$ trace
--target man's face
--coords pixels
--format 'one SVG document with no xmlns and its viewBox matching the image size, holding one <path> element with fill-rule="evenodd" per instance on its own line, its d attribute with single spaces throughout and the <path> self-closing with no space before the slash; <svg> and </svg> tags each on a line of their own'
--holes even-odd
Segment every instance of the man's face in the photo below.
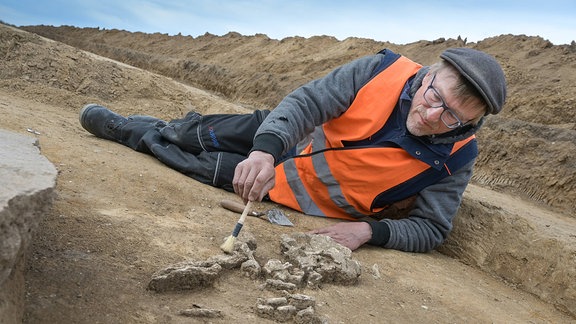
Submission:
<svg viewBox="0 0 576 324">
<path fill-rule="evenodd" d="M 432 86 L 436 92 L 435 98 L 439 102 L 443 100 L 445 104 L 458 118 L 464 124 L 477 119 L 484 115 L 484 110 L 479 100 L 469 100 L 465 102 L 454 96 L 450 90 L 454 87 L 457 81 L 457 77 L 445 70 L 436 72 L 435 79 L 433 74 L 428 73 L 424 78 L 421 86 L 414 96 L 406 123 L 408 131 L 413 135 L 418 136 L 423 136 L 443 134 L 452 130 L 442 121 L 441 116 L 445 109 L 441 107 L 434 108 L 425 100 L 424 95 L 425 92 L 430 86 L 433 80 Z M 430 96 L 431 92 L 426 95 Z"/>
</svg>

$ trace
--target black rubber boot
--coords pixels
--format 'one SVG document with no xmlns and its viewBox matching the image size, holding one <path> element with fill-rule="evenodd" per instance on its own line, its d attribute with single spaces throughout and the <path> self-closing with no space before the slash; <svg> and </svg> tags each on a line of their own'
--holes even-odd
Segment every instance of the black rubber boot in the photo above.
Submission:
<svg viewBox="0 0 576 324">
<path fill-rule="evenodd" d="M 102 106 L 95 104 L 87 104 L 80 112 L 79 119 L 82 127 L 97 137 L 114 141 L 119 141 L 121 132 L 121 127 L 127 122 L 126 118 L 113 112 Z"/>
<path fill-rule="evenodd" d="M 80 111 L 80 123 L 87 131 L 100 138 L 114 141 L 129 147 L 139 152 L 150 153 L 149 148 L 140 141 L 146 132 L 164 127 L 167 123 L 159 119 L 150 116 L 134 115 L 127 118 L 115 113 L 107 108 L 96 104 L 88 104 Z"/>
</svg>

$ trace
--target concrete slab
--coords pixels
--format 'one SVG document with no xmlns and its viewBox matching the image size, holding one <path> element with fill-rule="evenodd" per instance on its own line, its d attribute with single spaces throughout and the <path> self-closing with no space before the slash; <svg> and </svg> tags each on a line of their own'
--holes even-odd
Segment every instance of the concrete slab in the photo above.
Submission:
<svg viewBox="0 0 576 324">
<path fill-rule="evenodd" d="M 22 273 L 25 252 L 30 243 L 34 230 L 51 207 L 57 175 L 57 171 L 53 164 L 41 155 L 37 139 L 33 137 L 10 132 L 0 129 L 0 276 L 0 323 L 19 323 L 22 319 L 24 286 Z"/>
</svg>

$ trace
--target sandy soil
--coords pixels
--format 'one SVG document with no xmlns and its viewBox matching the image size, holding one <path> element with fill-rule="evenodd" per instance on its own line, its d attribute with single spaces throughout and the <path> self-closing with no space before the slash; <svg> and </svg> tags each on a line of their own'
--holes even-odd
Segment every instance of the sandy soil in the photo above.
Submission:
<svg viewBox="0 0 576 324">
<path fill-rule="evenodd" d="M 221 252 L 219 246 L 235 225 L 238 215 L 218 207 L 221 199 L 236 199 L 232 194 L 200 184 L 168 168 L 152 158 L 90 135 L 78 124 L 78 112 L 85 103 L 96 102 L 110 106 L 122 114 L 151 114 L 164 119 L 178 118 L 192 108 L 202 113 L 247 112 L 260 107 L 271 107 L 292 88 L 352 58 L 389 46 L 427 64 L 444 48 L 465 43 L 460 40 L 422 42 L 400 46 L 353 38 L 340 42 L 328 37 L 271 40 L 263 35 L 245 37 L 232 33 L 223 37 L 207 35 L 194 39 L 180 36 L 150 35 L 90 29 L 35 27 L 26 28 L 57 39 L 58 43 L 0 25 L 0 128 L 39 137 L 42 152 L 59 170 L 56 198 L 53 209 L 38 230 L 28 260 L 25 323 L 178 323 L 182 322 L 267 323 L 272 321 L 255 316 L 256 298 L 280 295 L 259 289 L 261 282 L 242 275 L 238 270 L 228 270 L 213 287 L 195 291 L 154 293 L 145 288 L 153 273 L 169 265 L 186 260 L 203 260 Z M 505 35 L 478 43 L 475 47 L 487 50 L 503 60 L 511 85 L 508 109 L 502 117 L 491 118 L 480 138 L 482 147 L 475 183 L 510 195 L 509 205 L 526 199 L 564 217 L 573 217 L 576 199 L 574 154 L 576 59 L 574 46 L 556 47 L 539 38 Z M 319 289 L 301 291 L 317 298 L 317 312 L 333 323 L 426 322 L 439 323 L 569 323 L 576 319 L 529 294 L 460 261 L 439 253 L 415 254 L 365 247 L 352 254 L 362 265 L 363 274 L 357 286 L 324 285 Z M 241 235 L 253 235 L 259 245 L 255 255 L 260 262 L 279 257 L 279 234 L 301 232 L 329 224 L 332 220 L 304 216 L 285 209 L 295 228 L 281 227 L 250 218 Z M 222 310 L 224 318 L 205 320 L 178 316 L 178 311 L 195 305 Z M 123 64 L 83 51 L 79 48 L 110 56 Z M 279 206 L 261 202 L 257 207 L 260 211 Z"/>
</svg>

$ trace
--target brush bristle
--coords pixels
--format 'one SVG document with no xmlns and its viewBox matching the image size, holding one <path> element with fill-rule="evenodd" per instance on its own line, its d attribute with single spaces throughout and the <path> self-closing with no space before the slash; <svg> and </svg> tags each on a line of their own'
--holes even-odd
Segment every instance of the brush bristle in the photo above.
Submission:
<svg viewBox="0 0 576 324">
<path fill-rule="evenodd" d="M 233 230 L 232 235 L 227 238 L 225 242 L 221 245 L 221 249 L 226 253 L 232 253 L 234 246 L 236 238 L 240 232 L 249 210 L 250 210 L 252 203 L 253 202 L 249 201 L 248 202 L 244 208 L 244 209 L 240 218 L 236 224 Z"/>
<path fill-rule="evenodd" d="M 236 242 L 236 237 L 235 237 L 231 235 L 231 236 L 228 237 L 224 243 L 220 246 L 222 250 L 226 253 L 230 253 L 233 251 L 235 240 Z"/>
</svg>

